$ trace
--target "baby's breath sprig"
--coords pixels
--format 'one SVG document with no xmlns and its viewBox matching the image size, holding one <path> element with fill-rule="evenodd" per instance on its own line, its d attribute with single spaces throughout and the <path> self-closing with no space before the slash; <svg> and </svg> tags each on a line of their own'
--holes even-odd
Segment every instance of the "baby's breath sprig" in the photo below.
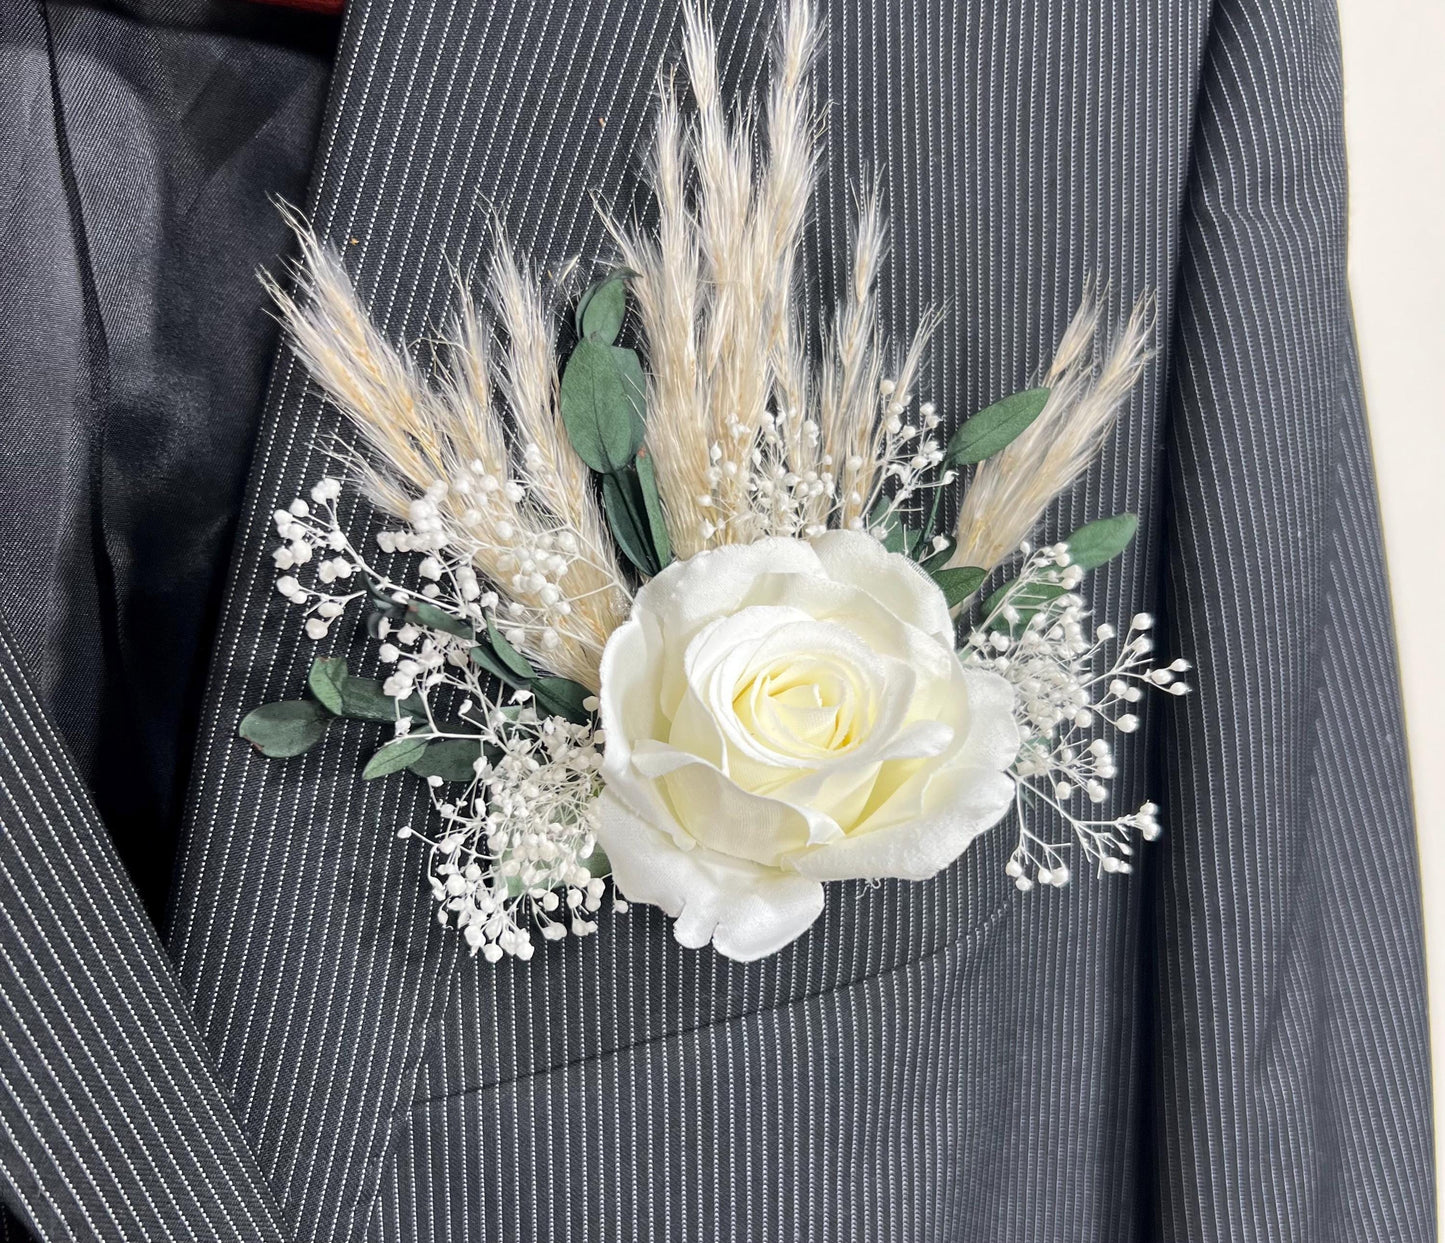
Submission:
<svg viewBox="0 0 1445 1243">
<path fill-rule="evenodd" d="M 1150 842 L 1160 835 L 1157 804 L 1145 802 L 1138 810 L 1110 818 L 1092 818 L 1076 809 L 1081 799 L 1096 807 L 1106 803 L 1117 769 L 1111 744 L 1098 730 L 1106 726 L 1128 735 L 1141 725 L 1135 707 L 1149 688 L 1179 696 L 1192 689 L 1179 677 L 1190 669 L 1188 661 L 1176 660 L 1164 668 L 1151 664 L 1153 618 L 1145 612 L 1133 616 L 1121 642 L 1115 627 L 1106 623 L 1087 633 L 1088 611 L 1077 590 L 1085 574 L 1066 542 L 1038 548 L 1023 545 L 1024 560 L 1016 577 L 985 604 L 982 618 L 968 636 L 964 662 L 999 673 L 1016 689 L 1016 716 L 1024 739 L 1014 769 L 1019 837 L 1006 869 L 1021 891 L 1039 884 L 1062 886 L 1072 875 L 1065 856 L 1075 843 L 1100 873 L 1130 873 L 1136 836 Z M 1053 809 L 1073 832 L 1073 842 L 1048 842 L 1034 832 L 1030 812 L 1041 805 Z"/>
<path fill-rule="evenodd" d="M 604 891 L 605 860 L 596 855 L 594 805 L 600 786 L 601 755 L 594 727 L 536 713 L 529 692 L 517 691 L 509 707 L 466 699 L 459 714 L 478 733 L 453 735 L 475 751 L 471 775 L 458 795 L 439 773 L 427 778 L 441 827 L 435 838 L 409 825 L 398 829 L 399 838 L 417 837 L 430 846 L 430 881 L 440 924 L 458 927 L 471 951 L 493 962 L 508 954 L 527 961 L 533 954 L 532 929 L 548 940 L 593 934 Z"/>
<path fill-rule="evenodd" d="M 307 636 L 319 642 L 353 601 L 371 599 L 380 663 L 390 672 L 366 703 L 391 702 L 392 739 L 373 756 L 364 775 L 378 777 L 406 766 L 425 778 L 441 826 L 434 836 L 410 823 L 397 829 L 399 838 L 418 838 L 430 847 L 429 876 L 439 921 L 459 929 L 471 951 L 494 962 L 504 955 L 531 958 L 534 930 L 546 939 L 594 932 L 608 865 L 594 844 L 595 802 L 600 791 L 601 737 L 591 718 L 597 702 L 582 687 L 538 675 L 518 650 L 553 651 L 569 615 L 569 601 L 553 585 L 577 551 L 560 531 L 556 547 L 519 549 L 516 573 L 541 579 L 512 585 L 516 593 L 505 602 L 478 581 L 467 534 L 451 527 L 431 491 L 412 503 L 409 522 L 376 533 L 380 552 L 413 554 L 417 587 L 392 579 L 348 537 L 337 511 L 341 481 L 327 477 L 273 516 L 281 544 L 272 553 L 279 593 L 305 611 Z M 506 703 L 499 703 L 493 676 L 500 674 L 514 685 Z M 581 709 L 572 715 L 551 709 L 558 703 Z M 523 607 L 519 595 L 539 602 Z M 347 590 L 359 577 L 366 587 Z"/>
</svg>

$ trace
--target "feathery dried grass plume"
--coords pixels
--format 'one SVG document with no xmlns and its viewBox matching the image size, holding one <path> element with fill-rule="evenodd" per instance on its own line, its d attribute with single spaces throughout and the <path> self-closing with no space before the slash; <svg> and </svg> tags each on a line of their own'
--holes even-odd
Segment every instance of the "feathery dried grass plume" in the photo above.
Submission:
<svg viewBox="0 0 1445 1243">
<path fill-rule="evenodd" d="M 980 464 L 964 497 L 957 528 L 957 545 L 949 565 L 970 565 L 992 570 L 1022 545 L 1050 505 L 1095 459 L 1149 357 L 1154 313 L 1151 299 L 1140 300 L 1096 371 L 1100 308 L 1092 290 L 1086 289 L 1079 307 L 1065 331 L 1043 383 L 1050 391 L 1046 405 L 1035 421 L 1004 450 Z"/>
<path fill-rule="evenodd" d="M 608 222 L 632 281 L 652 373 L 648 440 L 674 545 L 683 557 L 723 543 L 749 542 L 768 535 L 811 536 L 833 525 L 861 529 L 874 520 L 887 489 L 887 508 L 899 506 L 921 486 L 921 474 L 942 462 L 941 448 L 931 433 L 940 421 L 928 409 L 921 428 L 904 421 L 936 317 L 926 316 L 893 377 L 888 374 L 889 347 L 880 328 L 877 288 L 887 250 L 881 200 L 876 187 L 863 194 L 850 255 L 846 293 L 826 334 L 826 355 L 816 368 L 809 366 L 796 294 L 798 251 L 816 178 L 820 127 L 808 96 L 808 69 L 819 33 L 811 0 L 796 0 L 781 9 L 772 59 L 764 144 L 755 143 L 750 113 L 726 114 L 719 91 L 714 37 L 698 7 L 684 9 L 684 61 L 696 108 L 691 120 L 683 122 L 674 83 L 664 77 L 650 172 L 660 217 L 654 234 Z"/>
<path fill-rule="evenodd" d="M 684 61 L 695 104 L 693 117 L 684 123 L 674 82 L 663 77 L 650 177 L 659 212 L 655 235 L 608 220 L 624 264 L 635 272 L 632 285 L 651 366 L 649 443 L 674 545 L 683 557 L 709 547 L 777 532 L 774 492 L 757 490 L 758 457 L 783 458 L 782 473 L 817 477 L 824 461 L 820 438 L 809 417 L 810 383 L 794 300 L 798 248 L 815 178 L 817 125 L 807 96 L 807 73 L 818 32 L 810 0 L 786 5 L 779 20 L 767 108 L 766 157 L 755 168 L 753 127 L 747 115 L 728 116 L 720 93 L 714 36 L 698 7 L 684 9 Z M 828 507 L 820 491 L 807 502 L 808 521 L 820 524 Z"/>
<path fill-rule="evenodd" d="M 285 209 L 302 251 L 294 267 L 295 295 L 263 276 L 299 358 L 362 435 L 365 450 L 352 465 L 378 507 L 415 526 L 421 509 L 439 550 L 457 552 L 499 594 L 499 616 L 524 652 L 556 672 L 595 689 L 602 646 L 630 609 L 630 596 L 582 463 L 566 439 L 557 406 L 557 370 L 548 315 L 539 290 L 499 246 L 491 274 L 496 324 L 489 323 L 462 289 L 445 365 L 436 384 L 429 383 L 412 357 L 386 340 L 373 325 L 340 259 L 295 211 Z M 497 396 L 516 423 L 515 443 L 509 445 Z M 483 594 L 474 583 L 467 585 L 472 599 Z"/>
</svg>

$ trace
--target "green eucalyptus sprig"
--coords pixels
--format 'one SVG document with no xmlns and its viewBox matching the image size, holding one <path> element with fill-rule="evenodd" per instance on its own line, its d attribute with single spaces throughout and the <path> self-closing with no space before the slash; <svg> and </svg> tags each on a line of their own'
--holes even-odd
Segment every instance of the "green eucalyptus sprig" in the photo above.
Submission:
<svg viewBox="0 0 1445 1243">
<path fill-rule="evenodd" d="M 634 350 L 616 344 L 626 317 L 628 271 L 618 269 L 591 286 L 580 299 L 574 318 L 578 339 L 561 373 L 560 410 L 569 441 L 580 459 L 600 477 L 604 514 L 617 545 L 632 565 L 646 576 L 654 576 L 672 560 L 672 550 L 652 463 L 645 449 L 646 384 L 640 358 Z"/>
</svg>

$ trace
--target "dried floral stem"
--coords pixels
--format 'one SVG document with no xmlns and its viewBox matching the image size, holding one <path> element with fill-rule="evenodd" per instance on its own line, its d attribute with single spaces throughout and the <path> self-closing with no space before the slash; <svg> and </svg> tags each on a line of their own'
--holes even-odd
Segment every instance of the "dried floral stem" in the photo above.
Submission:
<svg viewBox="0 0 1445 1243">
<path fill-rule="evenodd" d="M 595 688 L 598 662 L 606 639 L 629 611 L 630 598 L 581 465 L 567 442 L 556 412 L 555 366 L 545 314 L 521 273 L 505 259 L 494 266 L 495 298 L 508 343 L 501 363 L 496 365 L 489 332 L 468 297 L 461 298 L 450 361 L 438 386 L 429 384 L 412 358 L 386 341 L 371 323 L 340 260 L 295 213 L 287 214 L 302 246 L 294 296 L 268 278 L 267 283 L 298 355 L 328 394 L 361 432 L 367 451 L 354 463 L 371 496 L 384 510 L 416 524 L 420 507 L 427 510 L 425 529 L 436 546 L 464 547 L 474 567 L 510 605 L 526 651 L 560 674 Z M 500 390 L 522 434 L 521 466 L 514 465 L 493 398 Z"/>
<path fill-rule="evenodd" d="M 964 497 L 957 528 L 957 547 L 950 564 L 994 568 L 1027 538 L 1051 502 L 1093 462 L 1149 358 L 1154 310 L 1151 299 L 1140 300 L 1095 375 L 1094 358 L 1100 311 L 1092 292 L 1086 290 L 1080 306 L 1065 332 L 1043 383 L 1051 390 L 1048 402 L 1033 424 L 1000 453 L 981 463 Z"/>
<path fill-rule="evenodd" d="M 684 12 L 684 58 L 696 108 L 692 122 L 683 124 L 673 84 L 664 79 L 652 160 L 652 183 L 660 214 L 655 238 L 609 220 L 624 263 L 636 273 L 633 286 L 652 371 L 649 441 L 674 544 L 681 555 L 778 531 L 822 526 L 831 507 L 829 491 L 809 485 L 778 514 L 776 489 L 760 501 L 756 479 L 760 468 L 815 481 L 825 469 L 824 451 L 809 409 L 811 386 L 795 301 L 797 253 L 814 183 L 818 148 L 816 122 L 808 100 L 807 72 L 818 34 L 814 7 L 804 0 L 786 7 L 779 21 L 767 107 L 766 158 L 754 168 L 752 123 L 746 115 L 728 116 L 719 91 L 715 42 L 702 12 L 691 5 Z"/>
<path fill-rule="evenodd" d="M 708 545 L 702 532 L 709 523 L 702 502 L 707 495 L 708 425 L 697 382 L 697 316 L 702 294 L 699 272 L 700 264 L 687 197 L 688 166 L 684 128 L 672 83 L 665 81 L 660 85 L 660 100 L 652 160 L 652 185 L 657 198 L 658 220 L 656 241 L 604 217 L 626 264 L 635 274 L 630 284 L 649 351 L 649 421 L 648 442 L 674 548 L 680 556 L 687 557 Z"/>
</svg>

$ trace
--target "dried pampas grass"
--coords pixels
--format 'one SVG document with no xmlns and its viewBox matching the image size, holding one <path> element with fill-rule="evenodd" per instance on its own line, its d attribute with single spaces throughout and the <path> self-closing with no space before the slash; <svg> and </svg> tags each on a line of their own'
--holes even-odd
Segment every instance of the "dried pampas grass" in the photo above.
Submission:
<svg viewBox="0 0 1445 1243">
<path fill-rule="evenodd" d="M 1005 449 L 980 464 L 964 496 L 957 527 L 957 545 L 949 565 L 972 565 L 992 571 L 1027 539 L 1051 502 L 1073 483 L 1098 455 L 1123 405 L 1151 355 L 1153 304 L 1147 299 L 1138 303 L 1099 364 L 1096 360 L 1101 310 L 1091 289 L 1086 289 L 1080 306 L 1065 331 L 1043 383 L 1050 391 L 1047 403 L 1034 422 Z"/>
<path fill-rule="evenodd" d="M 301 245 L 293 293 L 262 275 L 298 357 L 361 434 L 366 451 L 351 464 L 376 505 L 403 521 L 413 521 L 420 499 L 435 506 L 454 547 L 466 549 L 477 572 L 498 591 L 522 650 L 556 672 L 594 689 L 605 640 L 629 613 L 631 600 L 584 467 L 566 439 L 557 407 L 557 371 L 550 318 L 537 288 L 499 244 L 490 279 L 496 322 L 486 321 L 466 291 L 461 289 L 445 363 L 436 384 L 429 382 L 412 356 L 389 343 L 374 327 L 341 260 L 294 210 L 282 208 Z M 511 443 L 503 429 L 509 415 L 517 432 Z M 568 607 L 560 613 L 554 591 Z"/>
<path fill-rule="evenodd" d="M 818 34 L 812 3 L 803 0 L 784 7 L 779 22 L 767 110 L 766 158 L 755 168 L 753 127 L 747 115 L 728 116 L 720 93 L 714 36 L 698 8 L 684 9 L 684 59 L 696 109 L 691 121 L 683 122 L 674 82 L 663 78 L 649 175 L 659 211 L 655 234 L 607 220 L 624 264 L 635 273 L 632 284 L 651 369 L 648 440 L 674 546 L 682 557 L 722 543 L 749 541 L 773 531 L 751 485 L 758 445 L 772 433 L 780 439 L 791 471 L 817 474 L 823 462 L 819 436 L 805 431 L 811 388 L 794 300 L 797 253 L 815 177 L 818 128 L 807 97 L 807 71 Z M 814 500 L 809 511 L 820 522 L 826 507 Z"/>
<path fill-rule="evenodd" d="M 861 193 L 842 299 L 823 331 L 823 358 L 809 360 L 797 290 L 800 247 L 817 173 L 821 127 L 809 98 L 808 71 L 819 33 L 812 0 L 792 0 L 779 16 L 761 134 L 750 113 L 724 107 L 714 37 L 701 10 L 689 3 L 683 12 L 683 55 L 694 107 L 686 118 L 671 76 L 661 81 L 649 176 L 657 204 L 657 224 L 649 229 L 603 217 L 618 249 L 646 346 L 648 397 L 646 440 L 673 550 L 682 559 L 712 547 L 773 536 L 811 537 L 830 527 L 885 528 L 911 497 L 952 483 L 934 404 L 913 402 L 938 314 L 927 313 L 895 365 L 879 319 L 879 287 L 888 250 L 881 196 L 875 186 Z M 381 507 L 409 522 L 420 497 L 435 505 L 480 575 L 499 593 L 509 635 L 543 666 L 595 689 L 601 648 L 630 610 L 631 597 L 588 471 L 570 444 L 560 415 L 555 316 L 535 278 L 499 241 L 490 264 L 488 309 L 480 311 L 461 283 L 448 351 L 434 379 L 376 332 L 337 256 L 290 212 L 301 246 L 294 295 L 268 283 L 299 356 L 364 437 L 358 473 Z M 1021 436 L 979 466 L 963 500 L 951 564 L 994 569 L 1027 538 L 1052 500 L 1094 460 L 1149 355 L 1152 309 L 1140 304 L 1098 362 L 1099 303 L 1088 289 L 1043 381 L 1052 391 L 1041 414 Z"/>
</svg>

